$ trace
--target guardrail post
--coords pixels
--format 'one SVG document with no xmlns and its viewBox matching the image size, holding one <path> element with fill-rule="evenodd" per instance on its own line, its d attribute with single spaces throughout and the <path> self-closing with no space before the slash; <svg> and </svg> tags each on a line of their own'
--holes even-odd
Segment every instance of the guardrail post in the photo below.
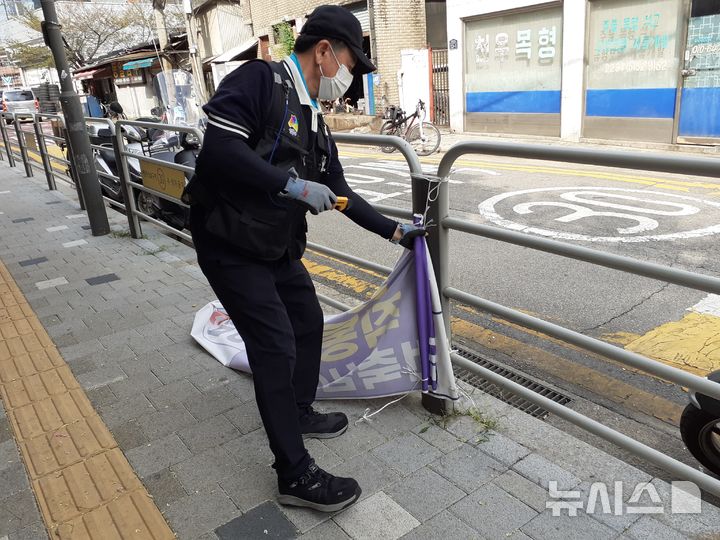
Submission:
<svg viewBox="0 0 720 540">
<path fill-rule="evenodd" d="M 0 134 L 1 132 L 8 159 L 10 167 L 15 167 L 15 160 L 12 151 L 7 131 L 7 118 L 6 113 L 0 113 Z"/>
<path fill-rule="evenodd" d="M 137 239 L 142 238 L 142 230 L 140 221 L 136 213 L 134 191 L 129 183 L 130 174 L 127 162 L 127 157 L 122 153 L 126 151 L 126 148 L 121 125 L 116 125 L 113 140 L 113 150 L 115 154 L 116 161 L 119 165 L 118 170 L 118 175 L 125 203 L 125 209 L 129 227 L 129 231 L 132 237 Z"/>
<path fill-rule="evenodd" d="M 54 176 L 52 172 L 52 165 L 50 162 L 40 120 L 41 115 L 37 114 L 33 114 L 33 122 L 38 148 L 40 154 L 48 185 L 49 190 L 55 190 L 57 189 Z"/>
<path fill-rule="evenodd" d="M 419 171 L 414 171 L 411 164 L 412 201 L 413 214 L 425 214 L 430 225 L 439 224 L 440 212 L 438 208 L 439 198 L 429 202 L 428 193 L 432 189 L 433 197 L 438 185 L 435 179 L 422 173 L 421 166 Z M 444 230 L 439 226 L 429 228 L 429 235 L 427 239 L 428 250 L 432 261 L 439 290 L 443 290 L 443 280 L 447 274 L 447 257 L 443 260 L 441 255 L 443 244 L 447 245 L 447 231 L 444 239 L 440 233 Z M 443 399 L 427 394 L 422 394 L 421 403 L 428 412 L 438 415 L 444 415 L 447 411 L 447 402 Z M 449 301 L 441 294 L 442 307 L 448 340 L 450 339 L 449 322 Z M 440 187 L 448 185 L 441 182 Z"/>
<path fill-rule="evenodd" d="M 19 127 L 19 123 L 20 121 L 18 116 L 15 116 L 14 123 L 13 121 L 15 131 L 20 149 L 21 158 L 22 158 L 27 178 L 35 175 L 34 174 L 28 158 L 26 143 L 25 145 L 24 133 Z"/>
</svg>

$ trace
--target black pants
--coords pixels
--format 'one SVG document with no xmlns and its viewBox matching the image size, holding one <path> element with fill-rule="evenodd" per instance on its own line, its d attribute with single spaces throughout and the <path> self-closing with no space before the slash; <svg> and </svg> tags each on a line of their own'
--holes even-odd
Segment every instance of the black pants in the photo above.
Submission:
<svg viewBox="0 0 720 540">
<path fill-rule="evenodd" d="M 304 446 L 299 426 L 299 411 L 314 402 L 318 383 L 323 330 L 323 315 L 311 278 L 301 261 L 285 258 L 275 262 L 264 262 L 237 256 L 224 258 L 216 252 L 217 244 L 210 247 L 203 243 L 206 235 L 196 229 L 193 233 L 200 266 L 221 303 L 228 313 L 246 346 L 250 366 L 252 370 L 257 403 L 275 460 L 274 466 L 280 478 L 290 481 L 303 473 L 309 465 L 310 458 Z"/>
</svg>

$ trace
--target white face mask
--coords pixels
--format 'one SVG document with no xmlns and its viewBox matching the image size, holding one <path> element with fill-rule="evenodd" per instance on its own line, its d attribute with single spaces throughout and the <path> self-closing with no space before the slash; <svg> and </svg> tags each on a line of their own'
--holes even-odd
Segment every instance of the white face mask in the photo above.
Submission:
<svg viewBox="0 0 720 540">
<path fill-rule="evenodd" d="M 331 47 L 331 51 L 339 67 L 337 74 L 331 78 L 323 76 L 321 65 L 319 66 L 321 74 L 320 82 L 318 92 L 318 99 L 332 101 L 342 97 L 347 91 L 353 80 L 353 76 L 345 65 L 339 62 L 334 52 Z"/>
</svg>

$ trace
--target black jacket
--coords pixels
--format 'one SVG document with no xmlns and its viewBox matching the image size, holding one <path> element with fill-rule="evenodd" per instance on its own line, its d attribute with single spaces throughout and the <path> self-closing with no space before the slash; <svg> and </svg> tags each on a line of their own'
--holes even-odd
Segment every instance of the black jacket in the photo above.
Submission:
<svg viewBox="0 0 720 540">
<path fill-rule="evenodd" d="M 199 250 L 209 247 L 215 252 L 229 256 L 233 253 L 267 261 L 276 260 L 286 255 L 293 259 L 301 258 L 305 248 L 307 227 L 304 208 L 295 202 L 278 196 L 289 178 L 288 170 L 293 167 L 301 178 L 324 183 L 338 195 L 352 197 L 354 205 L 346 214 L 362 226 L 386 238 L 391 238 L 397 223 L 381 216 L 347 186 L 332 138 L 320 115 L 302 103 L 289 69 L 284 62 L 276 63 L 253 61 L 232 72 L 222 83 L 215 96 L 204 108 L 210 122 L 197 164 L 196 176 L 186 189 L 192 201 L 192 226 L 194 239 Z"/>
</svg>

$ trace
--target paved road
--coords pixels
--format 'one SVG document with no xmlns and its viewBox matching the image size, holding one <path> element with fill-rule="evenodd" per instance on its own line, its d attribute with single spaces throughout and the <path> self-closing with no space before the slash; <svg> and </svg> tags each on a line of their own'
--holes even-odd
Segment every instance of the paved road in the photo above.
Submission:
<svg viewBox="0 0 720 540">
<path fill-rule="evenodd" d="M 714 179 L 492 157 L 466 157 L 457 162 L 451 178 L 451 214 L 471 220 L 527 232 L 617 254 L 717 276 L 720 264 L 715 245 L 720 228 L 720 182 Z M 701 376 L 720 367 L 720 301 L 706 293 L 460 233 L 451 233 L 451 284 L 463 290 L 642 353 Z M 597 356 L 580 351 L 468 308 L 456 305 L 454 327 L 457 339 L 491 358 L 549 383 L 574 399 L 571 406 L 641 438 L 689 463 L 694 463 L 683 448 L 675 426 L 687 399 L 681 389 Z M 410 207 L 410 178 L 402 157 L 346 146 L 340 150 L 348 182 L 369 201 L 406 208 Z M 312 240 L 392 267 L 400 249 L 364 232 L 335 212 L 309 220 Z M 311 252 L 308 257 L 312 271 L 321 281 L 361 297 L 381 281 L 381 277 Z M 427 172 L 435 172 L 439 157 L 423 159 Z"/>
</svg>

